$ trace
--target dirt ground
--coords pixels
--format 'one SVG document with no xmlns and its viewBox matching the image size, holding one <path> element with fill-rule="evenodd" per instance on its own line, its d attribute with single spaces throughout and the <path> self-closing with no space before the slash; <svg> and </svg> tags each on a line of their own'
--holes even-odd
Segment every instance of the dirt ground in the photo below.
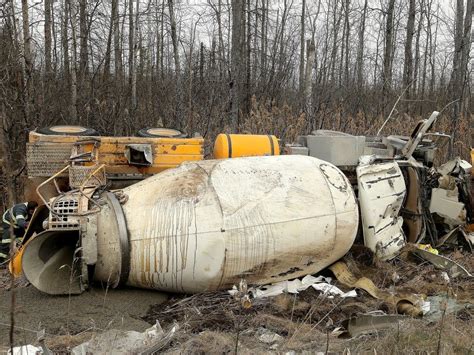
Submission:
<svg viewBox="0 0 474 355">
<path fill-rule="evenodd" d="M 426 262 L 403 254 L 392 262 L 375 261 L 370 251 L 363 247 L 354 247 L 344 260 L 355 275 L 369 277 L 378 288 L 394 293 L 401 292 L 423 294 L 427 297 L 438 296 L 441 300 L 437 316 L 418 318 L 406 317 L 393 324 L 389 329 L 378 330 L 351 338 L 343 337 L 344 323 L 348 318 L 376 311 L 392 314 L 396 312 L 386 301 L 375 299 L 360 289 L 356 298 L 329 298 L 310 288 L 296 295 L 287 294 L 261 299 L 251 299 L 251 307 L 242 307 L 242 302 L 225 291 L 204 293 L 195 295 L 166 295 L 159 292 L 133 289 L 106 290 L 95 288 L 79 296 L 65 297 L 48 296 L 21 282 L 16 289 L 15 326 L 15 344 L 37 344 L 35 330 L 46 329 L 46 345 L 55 352 L 67 353 L 73 347 L 90 339 L 106 330 L 113 329 L 142 331 L 159 321 L 165 332 L 177 325 L 179 330 L 160 348 L 159 352 L 172 354 L 189 353 L 299 353 L 394 353 L 406 354 L 415 353 L 467 354 L 474 352 L 474 282 L 472 278 L 458 277 L 446 281 L 441 272 Z M 9 283 L 9 276 L 6 270 L 0 270 L 0 345 L 0 354 L 8 344 L 10 317 L 11 291 L 7 290 Z M 463 265 L 471 274 L 474 270 L 474 261 L 471 253 L 456 251 L 443 254 Z M 449 310 L 449 301 L 459 306 L 455 311 Z M 350 290 L 336 281 L 336 285 L 344 291 Z M 322 274 L 335 277 L 326 269 Z"/>
<path fill-rule="evenodd" d="M 45 329 L 47 339 L 53 339 L 57 342 L 62 340 L 66 341 L 68 335 L 76 335 L 74 342 L 79 342 L 83 339 L 87 340 L 88 334 L 112 328 L 117 329 L 142 331 L 150 326 L 147 322 L 141 319 L 146 313 L 150 305 L 155 305 L 167 300 L 167 295 L 154 291 L 135 289 L 126 289 L 108 290 L 97 288 L 88 291 L 79 296 L 52 296 L 42 293 L 31 286 L 25 286 L 25 281 L 21 281 L 18 288 L 15 288 L 15 332 L 14 336 L 15 344 L 27 344 L 36 343 L 36 331 Z M 0 355 L 9 346 L 10 316 L 12 291 L 8 290 L 10 283 L 8 271 L 4 267 L 0 271 Z M 84 334 L 83 338 L 76 334 Z"/>
</svg>

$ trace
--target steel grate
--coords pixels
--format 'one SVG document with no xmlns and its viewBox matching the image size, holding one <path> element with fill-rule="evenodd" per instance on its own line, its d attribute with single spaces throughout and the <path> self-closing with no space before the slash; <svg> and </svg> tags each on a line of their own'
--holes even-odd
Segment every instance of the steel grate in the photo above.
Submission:
<svg viewBox="0 0 474 355">
<path fill-rule="evenodd" d="M 49 177 L 59 171 L 67 165 L 72 151 L 72 144 L 53 143 L 45 143 L 37 144 L 27 143 L 27 170 L 29 177 Z M 67 172 L 65 174 L 61 176 L 67 176 Z"/>
<path fill-rule="evenodd" d="M 73 188 L 80 188 L 83 184 L 86 186 L 104 186 L 106 183 L 106 177 L 104 169 L 98 169 L 98 165 L 86 166 L 82 166 L 72 165 L 69 170 L 69 185 Z M 90 175 L 94 173 L 93 177 Z"/>
<path fill-rule="evenodd" d="M 50 228 L 79 228 L 79 220 L 77 215 L 78 211 L 78 207 L 79 203 L 75 196 L 69 195 L 60 196 L 54 200 L 51 207 L 54 213 L 50 213 L 50 219 L 49 224 Z"/>
</svg>

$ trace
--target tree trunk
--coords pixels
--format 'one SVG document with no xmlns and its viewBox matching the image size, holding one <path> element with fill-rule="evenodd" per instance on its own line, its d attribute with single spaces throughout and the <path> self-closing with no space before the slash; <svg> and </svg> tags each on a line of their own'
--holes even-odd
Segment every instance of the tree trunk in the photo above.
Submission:
<svg viewBox="0 0 474 355">
<path fill-rule="evenodd" d="M 170 17 L 171 35 L 172 42 L 173 46 L 173 53 L 175 68 L 176 77 L 179 78 L 180 76 L 180 68 L 179 51 L 177 33 L 176 25 L 176 21 L 174 11 L 174 4 L 173 0 L 168 0 L 168 4 Z"/>
<path fill-rule="evenodd" d="M 45 50 L 45 70 L 47 81 L 50 76 L 52 71 L 51 58 L 51 47 L 52 43 L 51 36 L 51 0 L 44 0 L 44 9 L 45 23 L 44 28 Z"/>
<path fill-rule="evenodd" d="M 261 54 L 260 61 L 260 81 L 265 83 L 266 73 L 266 67 L 267 59 L 266 57 L 267 53 L 267 49 L 268 43 L 267 45 L 268 21 L 268 0 L 262 0 L 262 10 L 261 33 L 261 41 L 260 56 Z"/>
<path fill-rule="evenodd" d="M 469 65 L 471 45 L 472 45 L 472 19 L 474 11 L 474 0 L 467 0 L 466 5 L 465 17 L 464 22 L 464 28 L 462 48 L 460 69 L 461 91 L 460 89 L 461 105 L 461 114 L 463 113 L 467 114 L 467 101 L 470 97 L 467 95 L 465 95 L 466 87 L 469 82 L 469 76 L 470 70 L 468 66 Z"/>
<path fill-rule="evenodd" d="M 301 22 L 300 35 L 300 52 L 299 75 L 299 85 L 300 97 L 303 97 L 304 89 L 304 82 L 305 74 L 304 76 L 305 66 L 305 16 L 306 0 L 302 0 Z"/>
<path fill-rule="evenodd" d="M 243 35 L 242 31 L 242 27 L 244 7 L 244 0 L 232 0 L 232 44 L 231 53 L 232 57 L 231 62 L 231 109 L 229 126 L 232 132 L 237 132 L 239 121 L 239 114 L 242 95 L 242 77 L 241 64 L 244 60 L 242 50 Z"/>
<path fill-rule="evenodd" d="M 406 30 L 405 55 L 403 75 L 403 84 L 404 88 L 408 87 L 411 83 L 413 79 L 413 59 L 412 46 L 414 31 L 415 19 L 415 15 L 416 7 L 415 0 L 409 0 L 408 18 Z M 406 92 L 406 95 L 409 99 L 411 91 L 409 87 Z"/>
<path fill-rule="evenodd" d="M 204 79 L 204 60 L 205 62 L 204 55 L 204 43 L 202 42 L 200 42 L 200 50 L 199 57 L 200 55 L 199 66 L 199 73 L 200 83 L 202 86 Z"/>
<path fill-rule="evenodd" d="M 29 122 L 32 112 L 32 71 L 33 67 L 32 63 L 31 46 L 31 37 L 29 29 L 29 17 L 28 0 L 22 0 L 22 15 L 23 23 L 22 21 L 23 33 L 23 47 L 24 69 L 24 74 L 23 78 L 24 82 L 23 86 L 24 114 L 25 118 L 25 122 Z"/>
<path fill-rule="evenodd" d="M 412 93 L 417 96 L 419 85 L 418 86 L 419 79 L 420 55 L 420 40 L 421 34 L 423 27 L 425 15 L 425 4 L 424 0 L 421 0 L 420 7 L 420 13 L 416 32 L 415 47 L 415 57 L 413 75 Z M 427 31 L 427 38 L 429 38 L 432 29 L 428 26 Z M 429 55 L 425 51 L 425 56 Z"/>
<path fill-rule="evenodd" d="M 430 51 L 429 53 L 431 74 L 430 77 L 429 89 L 430 97 L 432 97 L 434 93 L 436 76 L 435 73 L 435 62 L 436 44 L 439 25 L 439 21 L 436 20 L 435 32 L 433 41 L 433 35 L 431 29 L 429 32 L 429 45 Z M 429 13 L 427 13 L 427 23 L 430 29 L 431 27 L 431 1 L 429 1 L 430 4 Z"/>
<path fill-rule="evenodd" d="M 184 101 L 184 93 L 181 92 L 181 77 L 180 62 L 178 42 L 178 38 L 176 24 L 176 20 L 174 10 L 174 4 L 173 0 L 168 0 L 168 5 L 169 11 L 171 32 L 171 36 L 173 48 L 173 55 L 175 71 L 175 110 L 175 121 L 178 125 L 178 129 L 183 123 L 180 121 L 185 119 L 182 114 L 182 101 Z"/>
<path fill-rule="evenodd" d="M 55 16 L 52 5 L 51 7 L 51 11 L 52 41 L 52 74 L 54 74 L 58 73 L 58 66 L 59 62 L 58 59 L 57 40 L 57 36 L 56 34 L 57 32 Z"/>
<path fill-rule="evenodd" d="M 163 40 L 162 34 L 160 31 L 160 18 L 158 10 L 159 8 L 158 3 L 159 5 L 159 0 L 155 0 L 155 11 L 156 33 L 156 46 L 155 67 L 155 78 L 159 78 L 160 74 L 160 65 L 162 53 L 161 50 L 161 44 Z"/>
<path fill-rule="evenodd" d="M 216 14 L 217 25 L 218 31 L 218 42 L 219 64 L 219 76 L 221 80 L 224 75 L 224 71 L 226 60 L 224 45 L 222 26 L 221 14 L 222 14 L 221 4 L 221 0 L 218 0 L 218 3 L 217 10 L 215 10 Z"/>
<path fill-rule="evenodd" d="M 250 6 L 251 0 L 247 0 L 247 24 L 246 22 L 247 27 L 246 46 L 245 50 L 246 56 L 246 67 L 245 69 L 246 73 L 245 96 L 245 114 L 249 114 L 251 107 L 250 108 L 251 102 L 251 38 L 251 11 Z"/>
<path fill-rule="evenodd" d="M 345 33 L 344 40 L 344 59 L 341 55 L 341 62 L 344 61 L 344 85 L 348 90 L 349 84 L 349 69 L 350 59 L 349 61 L 350 53 L 350 47 L 349 43 L 351 27 L 350 29 L 350 21 L 349 17 L 350 11 L 350 0 L 346 0 L 344 6 L 344 35 Z"/>
<path fill-rule="evenodd" d="M 454 145 L 457 141 L 458 133 L 459 119 L 462 113 L 463 105 L 465 80 L 467 73 L 467 66 L 469 59 L 470 43 L 473 8 L 473 0 L 467 0 L 466 11 L 464 11 L 464 0 L 457 0 L 456 13 L 455 44 L 453 59 L 453 68 L 450 85 L 453 101 L 456 100 L 453 104 L 452 111 L 453 132 L 449 152 L 450 157 L 455 156 Z M 464 18 L 464 12 L 466 13 Z"/>
<path fill-rule="evenodd" d="M 79 0 L 79 20 L 80 42 L 80 53 L 79 76 L 79 82 L 82 87 L 85 77 L 87 71 L 88 59 L 88 39 L 87 16 L 87 0 Z"/>
<path fill-rule="evenodd" d="M 114 68 L 116 80 L 120 82 L 122 75 L 122 58 L 121 47 L 120 30 L 119 13 L 118 4 L 118 0 L 112 0 L 112 16 L 113 20 L 114 52 Z"/>
<path fill-rule="evenodd" d="M 167 0 L 163 0 L 162 4 L 161 19 L 160 35 L 161 39 L 161 43 L 160 54 L 161 52 L 160 59 L 160 70 L 162 78 L 164 78 L 164 30 L 164 19 L 165 5 L 165 1 Z"/>
<path fill-rule="evenodd" d="M 365 38 L 366 16 L 367 12 L 368 0 L 365 0 L 360 23 L 358 39 L 357 64 L 357 86 L 360 91 L 363 86 L 363 82 L 364 60 L 364 50 Z"/>
<path fill-rule="evenodd" d="M 395 0 L 389 0 L 387 12 L 386 24 L 385 29 L 385 42 L 383 62 L 383 71 L 382 75 L 383 89 L 383 103 L 384 111 L 387 107 L 387 95 L 391 88 L 392 78 L 392 67 L 394 48 L 393 34 L 394 24 L 394 14 Z"/>
<path fill-rule="evenodd" d="M 116 5 L 115 1 L 117 0 L 112 0 L 112 8 L 111 13 L 110 24 L 107 39 L 106 51 L 105 55 L 104 64 L 104 79 L 107 80 L 110 74 L 111 56 L 112 39 L 114 30 L 114 19 L 115 21 L 114 14 Z"/>
<path fill-rule="evenodd" d="M 68 24 L 69 22 L 69 10 L 68 12 L 69 4 L 69 0 L 64 0 L 63 5 L 63 13 L 61 37 L 61 42 L 63 54 L 63 70 L 65 77 L 66 82 L 69 86 L 70 76 L 69 50 Z"/>
<path fill-rule="evenodd" d="M 254 9 L 255 19 L 253 38 L 253 59 L 252 76 L 251 74 L 252 80 L 253 80 L 252 85 L 254 92 L 258 84 L 257 75 L 257 70 L 258 66 L 257 63 L 259 62 L 258 55 L 258 42 L 259 20 L 259 2 L 260 1 L 256 0 Z"/>
<path fill-rule="evenodd" d="M 78 73 L 77 66 L 77 45 L 76 26 L 76 22 L 75 17 L 73 14 L 71 4 L 71 0 L 66 0 L 68 7 L 68 11 L 70 19 L 72 35 L 72 63 L 70 93 L 71 98 L 70 109 L 70 114 L 72 122 L 77 123 L 77 71 Z"/>
<path fill-rule="evenodd" d="M 130 0 L 129 3 L 129 76 L 130 98 L 130 115 L 133 116 L 137 105 L 136 90 L 136 42 L 136 30 L 134 13 L 133 2 L 134 1 Z M 137 0 L 137 10 L 139 5 Z"/>
<path fill-rule="evenodd" d="M 6 134 L 7 122 L 7 118 L 6 113 L 5 106 L 2 102 L 1 106 L 0 119 L 1 126 L 0 129 L 0 150 L 2 153 L 2 161 L 0 165 L 3 174 L 6 181 L 6 199 L 4 196 L 3 199 L 7 204 L 6 209 L 18 202 L 17 199 L 17 194 L 13 170 L 14 159 L 12 156 L 12 151 L 11 142 L 8 135 Z"/>
<path fill-rule="evenodd" d="M 333 35 L 332 39 L 333 41 L 332 46 L 330 66 L 330 79 L 333 86 L 336 81 L 336 67 L 338 48 L 338 37 L 340 24 L 342 17 L 339 13 L 338 17 L 338 5 L 339 1 L 338 0 L 334 2 L 333 15 L 332 31 Z"/>
<path fill-rule="evenodd" d="M 312 112 L 312 72 L 314 63 L 315 55 L 315 44 L 313 39 L 307 41 L 306 47 L 307 49 L 307 53 L 306 68 L 304 86 L 305 107 L 305 111 L 309 113 Z"/>
</svg>

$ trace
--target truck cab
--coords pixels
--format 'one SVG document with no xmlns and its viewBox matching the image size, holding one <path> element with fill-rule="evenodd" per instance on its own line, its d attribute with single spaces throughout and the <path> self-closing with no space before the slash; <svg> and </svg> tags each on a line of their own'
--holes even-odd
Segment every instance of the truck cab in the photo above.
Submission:
<svg viewBox="0 0 474 355">
<path fill-rule="evenodd" d="M 60 192 L 83 187 L 87 185 L 99 185 L 106 186 L 110 189 L 119 189 L 130 185 L 169 168 L 173 168 L 186 161 L 203 160 L 203 137 L 188 138 L 178 130 L 159 128 L 141 129 L 136 136 L 119 137 L 99 135 L 94 129 L 78 126 L 54 126 L 30 131 L 27 146 L 27 179 L 25 189 L 25 198 L 29 200 L 35 200 L 39 203 L 45 203 Z"/>
</svg>

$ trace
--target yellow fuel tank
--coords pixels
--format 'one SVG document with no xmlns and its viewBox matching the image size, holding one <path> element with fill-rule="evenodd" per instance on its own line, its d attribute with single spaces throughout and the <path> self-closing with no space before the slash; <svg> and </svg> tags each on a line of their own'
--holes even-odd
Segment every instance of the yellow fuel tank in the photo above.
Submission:
<svg viewBox="0 0 474 355">
<path fill-rule="evenodd" d="M 258 135 L 236 134 L 219 134 L 215 140 L 214 149 L 214 158 L 217 159 L 233 158 L 238 157 L 261 156 L 265 156 L 280 155 L 278 140 L 274 135 Z"/>
</svg>

